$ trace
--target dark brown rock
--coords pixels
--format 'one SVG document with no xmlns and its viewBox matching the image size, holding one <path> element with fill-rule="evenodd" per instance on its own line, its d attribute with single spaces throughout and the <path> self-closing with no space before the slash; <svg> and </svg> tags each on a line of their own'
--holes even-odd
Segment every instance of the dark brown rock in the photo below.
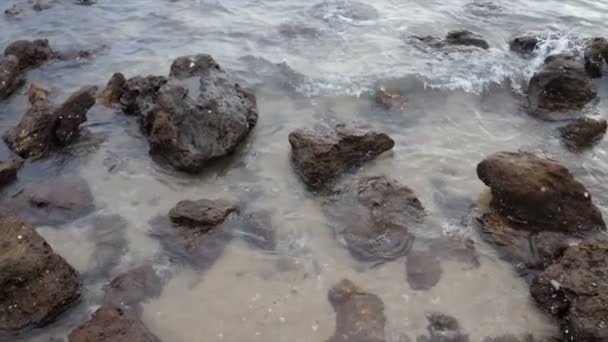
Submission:
<svg viewBox="0 0 608 342">
<path fill-rule="evenodd" d="M 144 324 L 132 314 L 124 309 L 110 306 L 103 306 L 95 312 L 91 320 L 72 331 L 69 335 L 69 342 L 160 342 L 160 339 L 150 332 Z"/>
<path fill-rule="evenodd" d="M 74 93 L 59 106 L 54 112 L 54 116 L 57 118 L 54 130 L 55 139 L 58 144 L 63 145 L 70 143 L 78 134 L 80 125 L 87 121 L 87 112 L 96 102 L 95 95 L 97 91 L 97 87 L 93 86 L 85 86 Z"/>
<path fill-rule="evenodd" d="M 120 92 L 120 99 L 119 103 L 125 114 L 134 115 L 141 115 L 143 110 L 150 104 L 154 102 L 154 98 L 157 94 L 160 88 L 167 83 L 167 79 L 162 76 L 149 76 L 145 77 L 137 76 L 129 79 L 125 84 L 122 90 L 116 88 L 116 98 Z"/>
<path fill-rule="evenodd" d="M 65 260 L 55 253 L 43 238 L 39 236 L 33 228 L 12 216 L 4 216 L 0 221 L 0 336 L 4 333 L 16 332 L 24 328 L 39 327 L 51 322 L 54 318 L 66 310 L 80 298 L 80 287 L 77 273 Z"/>
<path fill-rule="evenodd" d="M 457 45 L 470 46 L 477 47 L 483 49 L 489 49 L 489 44 L 481 36 L 472 32 L 465 30 L 461 31 L 452 31 L 448 33 L 445 40 L 448 45 Z"/>
<path fill-rule="evenodd" d="M 599 120 L 588 118 L 580 118 L 558 129 L 567 147 L 573 150 L 577 150 L 592 146 L 596 142 L 602 139 L 606 132 L 608 126 L 607 121 L 603 119 Z"/>
<path fill-rule="evenodd" d="M 406 267 L 406 279 L 411 288 L 415 290 L 427 290 L 435 286 L 440 281 L 442 273 L 443 272 L 439 258 L 430 251 L 416 251 L 410 253 L 407 258 Z"/>
<path fill-rule="evenodd" d="M 588 103 L 596 97 L 596 93 L 591 79 L 584 70 L 584 67 L 573 59 L 566 56 L 550 56 L 545 62 L 543 69 L 535 74 L 531 79 L 528 88 L 528 100 L 529 108 L 532 114 L 544 120 L 559 120 L 568 119 L 575 115 Z"/>
<path fill-rule="evenodd" d="M 149 298 L 158 297 L 161 293 L 163 285 L 163 281 L 151 265 L 144 265 L 130 270 L 114 278 L 106 288 L 106 292 L 105 301 L 113 306 L 131 308 Z"/>
<path fill-rule="evenodd" d="M 315 190 L 321 190 L 347 170 L 362 164 L 391 149 L 394 145 L 394 141 L 386 134 L 368 130 L 348 128 L 343 125 L 337 125 L 333 131 L 318 132 L 302 129 L 294 131 L 288 136 L 292 149 L 292 159 L 294 168 L 306 185 Z"/>
<path fill-rule="evenodd" d="M 179 202 L 169 213 L 169 217 L 173 223 L 186 226 L 201 227 L 208 227 L 209 229 L 222 223 L 230 213 L 234 212 L 238 209 L 235 204 L 229 201 L 219 200 L 215 200 L 201 199 L 203 200 L 193 201 L 187 200 Z"/>
<path fill-rule="evenodd" d="M 411 189 L 385 177 L 367 177 L 359 180 L 354 189 L 343 192 L 336 201 L 325 207 L 325 212 L 335 223 L 335 233 L 338 239 L 344 242 L 352 255 L 356 258 L 363 261 L 382 261 L 391 260 L 407 254 L 411 248 L 414 238 L 410 230 L 422 222 L 424 215 L 424 208 Z"/>
<path fill-rule="evenodd" d="M 593 38 L 589 43 L 586 49 L 584 54 L 585 64 L 585 69 L 591 78 L 599 78 L 603 76 L 604 70 L 608 62 L 608 41 L 604 38 Z"/>
<path fill-rule="evenodd" d="M 514 38 L 509 42 L 510 50 L 522 56 L 527 57 L 533 54 L 537 48 L 538 48 L 544 37 L 534 34 L 524 34 L 526 35 L 519 36 Z"/>
<path fill-rule="evenodd" d="M 18 58 L 21 69 L 38 66 L 49 60 L 52 56 L 52 50 L 50 49 L 48 40 L 44 39 L 38 39 L 33 41 L 21 40 L 16 41 L 8 45 L 4 52 L 5 56 L 13 55 Z"/>
<path fill-rule="evenodd" d="M 99 100 L 104 106 L 111 107 L 115 105 L 120 103 L 120 99 L 125 91 L 127 81 L 125 77 L 122 73 L 115 73 L 107 84 L 106 87 L 99 96 Z"/>
<path fill-rule="evenodd" d="M 383 302 L 378 296 L 366 292 L 348 280 L 343 280 L 331 288 L 328 294 L 328 298 L 336 313 L 336 329 L 334 335 L 326 342 L 386 342 L 385 330 L 386 320 Z"/>
<path fill-rule="evenodd" d="M 455 318 L 439 313 L 432 313 L 427 315 L 427 318 L 429 322 L 427 329 L 429 333 L 429 336 L 421 336 L 417 338 L 417 342 L 469 342 L 469 336 L 461 332 L 461 328 L 458 322 Z"/>
<path fill-rule="evenodd" d="M 592 197 L 583 184 L 577 181 L 568 169 L 554 161 L 537 157 L 533 154 L 525 152 L 512 153 L 508 152 L 500 152 L 492 155 L 483 160 L 477 167 L 478 177 L 491 189 L 492 195 L 491 206 L 502 215 L 525 229 L 536 231 L 553 231 L 579 234 L 606 229 L 600 210 L 592 203 Z"/>
<path fill-rule="evenodd" d="M 561 233 L 551 232 L 541 232 L 531 236 L 531 241 L 530 245 L 540 265 L 540 267 L 544 269 L 560 258 L 569 246 L 569 240 L 567 236 Z"/>
<path fill-rule="evenodd" d="M 590 342 L 608 341 L 608 241 L 591 240 L 568 248 L 560 259 L 548 268 L 536 278 L 531 287 L 531 293 L 533 297 L 541 307 L 562 320 L 562 331 L 565 341 Z"/>
<path fill-rule="evenodd" d="M 17 157 L 4 161 L 0 160 L 0 189 L 6 185 L 10 183 L 15 180 L 17 176 L 17 172 L 22 165 L 23 164 L 23 160 Z"/>
<path fill-rule="evenodd" d="M 23 82 L 23 80 L 19 64 L 19 61 L 17 57 L 13 55 L 8 55 L 0 60 L 0 99 L 6 98 L 12 94 Z"/>
</svg>

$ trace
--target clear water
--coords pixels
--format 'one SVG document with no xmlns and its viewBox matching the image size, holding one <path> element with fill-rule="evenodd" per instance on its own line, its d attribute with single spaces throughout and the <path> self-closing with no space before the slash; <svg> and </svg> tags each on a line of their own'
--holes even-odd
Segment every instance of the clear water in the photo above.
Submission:
<svg viewBox="0 0 608 342">
<path fill-rule="evenodd" d="M 144 304 L 143 320 L 162 340 L 172 342 L 215 341 L 324 341 L 332 335 L 336 319 L 327 298 L 328 288 L 344 277 L 383 298 L 388 319 L 387 334 L 391 342 L 426 333 L 426 312 L 439 311 L 456 317 L 473 342 L 508 333 L 544 336 L 556 333 L 556 325 L 534 307 L 526 285 L 461 219 L 469 203 L 481 200 L 488 195 L 475 173 L 476 164 L 486 155 L 501 150 L 526 149 L 558 159 L 568 166 L 588 187 L 602 211 L 607 210 L 608 143 L 603 142 L 591 150 L 576 155 L 565 150 L 556 135 L 557 124 L 537 121 L 520 109 L 521 86 L 539 66 L 544 56 L 528 61 L 508 52 L 508 38 L 527 30 L 559 32 L 563 37 L 547 43 L 547 54 L 565 50 L 571 36 L 590 37 L 603 35 L 608 15 L 608 1 L 515 0 L 497 1 L 375 0 L 361 5 L 350 1 L 248 0 L 148 0 L 122 1 L 100 0 L 88 7 L 65 0 L 42 12 L 27 12 L 22 19 L 0 19 L 0 47 L 16 39 L 48 38 L 55 49 L 100 49 L 91 60 L 52 63 L 28 73 L 27 79 L 44 82 L 59 99 L 85 84 L 103 85 L 116 70 L 130 76 L 152 74 L 166 75 L 174 57 L 197 53 L 211 53 L 220 64 L 250 85 L 256 85 L 261 120 L 238 155 L 194 178 L 162 169 L 149 159 L 146 143 L 134 120 L 98 106 L 90 110 L 86 138 L 70 149 L 71 155 L 28 164 L 20 175 L 20 184 L 59 174 L 78 173 L 90 182 L 98 210 L 92 215 L 61 227 L 38 228 L 51 245 L 84 275 L 98 266 L 100 237 L 91 233 L 93 219 L 100 215 L 120 215 L 128 224 L 124 234 L 116 238 L 128 246 L 109 275 L 87 280 L 82 305 L 50 327 L 22 340 L 47 342 L 51 337 L 62 338 L 101 303 L 102 289 L 110 277 L 149 260 L 170 279 L 160 297 Z M 358 264 L 334 237 L 321 210 L 321 200 L 306 192 L 290 167 L 287 135 L 296 128 L 328 125 L 343 121 L 367 125 L 387 132 L 396 140 L 395 150 L 358 170 L 360 174 L 386 174 L 413 188 L 428 211 L 428 229 L 417 234 L 433 237 L 453 233 L 475 239 L 482 266 L 472 270 L 456 262 L 444 261 L 441 281 L 429 291 L 414 291 L 407 285 L 403 258 L 371 269 Z M 180 199 L 245 197 L 252 207 L 270 210 L 280 243 L 275 253 L 264 253 L 234 239 L 211 268 L 202 273 L 168 259 L 150 231 L 149 220 L 167 213 Z M 361 96 L 378 79 L 410 75 L 424 79 L 428 88 L 413 90 L 404 113 L 390 114 L 375 109 Z M 469 29 L 486 37 L 492 49 L 485 51 L 454 51 L 447 53 L 416 48 L 407 38 L 412 35 L 443 36 L 452 29 Z M 25 87 L 19 94 L 0 104 L 0 130 L 11 128 L 26 109 Z M 589 114 L 606 117 L 607 83 L 597 82 L 600 104 Z M 303 36 L 285 36 L 286 25 L 305 27 Z M 299 74 L 267 63 L 285 63 Z M 0 157 L 7 156 L 7 148 L 0 145 Z"/>
</svg>

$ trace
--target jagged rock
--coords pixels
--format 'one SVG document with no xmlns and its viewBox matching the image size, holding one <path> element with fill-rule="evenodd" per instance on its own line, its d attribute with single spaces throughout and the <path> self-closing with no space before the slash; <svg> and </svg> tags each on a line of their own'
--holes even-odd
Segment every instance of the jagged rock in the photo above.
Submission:
<svg viewBox="0 0 608 342">
<path fill-rule="evenodd" d="M 385 330 L 386 320 L 383 302 L 378 296 L 366 292 L 354 284 L 350 281 L 345 279 L 340 282 L 331 288 L 328 294 L 328 298 L 336 313 L 336 329 L 333 336 L 326 342 L 386 342 Z"/>
<path fill-rule="evenodd" d="M 489 44 L 481 36 L 472 32 L 465 30 L 461 31 L 452 31 L 447 34 L 445 41 L 448 45 L 457 45 L 470 46 L 477 47 L 483 49 L 489 49 Z"/>
<path fill-rule="evenodd" d="M 565 341 L 589 342 L 608 341 L 608 241 L 591 240 L 568 248 L 562 257 L 549 267 L 535 279 L 531 287 L 531 294 L 540 306 L 553 315 L 562 320 L 562 332 Z"/>
<path fill-rule="evenodd" d="M 43 238 L 39 236 L 33 228 L 13 216 L 5 216 L 0 219 L 0 335 L 8 333 L 14 333 L 27 328 L 40 327 L 50 322 L 76 302 L 80 296 L 80 286 L 77 272 L 60 256 L 56 254 Z"/>
<path fill-rule="evenodd" d="M 362 164 L 391 149 L 394 145 L 394 141 L 386 134 L 368 130 L 349 128 L 343 125 L 337 125 L 333 131 L 314 132 L 306 129 L 301 129 L 294 131 L 288 136 L 292 149 L 292 159 L 294 168 L 306 185 L 315 190 L 321 190 L 347 170 Z"/>
<path fill-rule="evenodd" d="M 21 40 L 15 41 L 7 46 L 4 52 L 5 56 L 13 55 L 18 58 L 20 67 L 22 70 L 31 67 L 35 67 L 41 65 L 52 57 L 52 52 L 47 39 L 38 39 L 33 41 Z"/>
<path fill-rule="evenodd" d="M 0 60 L 0 99 L 6 98 L 12 94 L 23 82 L 23 80 L 19 64 L 19 61 L 17 57 L 13 55 L 8 55 Z"/>
<path fill-rule="evenodd" d="M 150 332 L 144 324 L 132 314 L 124 309 L 110 306 L 103 306 L 95 312 L 91 320 L 72 331 L 69 335 L 69 342 L 160 342 L 160 339 Z"/>
<path fill-rule="evenodd" d="M 590 77 L 599 78 L 603 76 L 604 70 L 608 62 L 608 41 L 604 38 L 593 38 L 590 42 L 584 53 L 585 65 L 585 69 Z"/>
<path fill-rule="evenodd" d="M 335 233 L 339 241 L 343 242 L 354 257 L 363 261 L 382 261 L 391 260 L 407 254 L 410 250 L 413 243 L 414 237 L 410 230 L 422 222 L 424 215 L 424 208 L 411 189 L 391 179 L 384 177 L 367 177 L 359 180 L 353 189 L 342 192 L 337 200 L 325 206 L 325 211 L 334 223 Z"/>
<path fill-rule="evenodd" d="M 0 189 L 6 185 L 10 183 L 15 180 L 17 176 L 17 172 L 22 165 L 23 164 L 23 160 L 17 157 L 4 161 L 0 160 Z"/>
<path fill-rule="evenodd" d="M 597 120 L 589 118 L 581 118 L 559 128 L 559 132 L 567 147 L 573 150 L 577 150 L 592 146 L 596 142 L 602 139 L 606 132 L 608 125 L 606 120 Z"/>
</svg>

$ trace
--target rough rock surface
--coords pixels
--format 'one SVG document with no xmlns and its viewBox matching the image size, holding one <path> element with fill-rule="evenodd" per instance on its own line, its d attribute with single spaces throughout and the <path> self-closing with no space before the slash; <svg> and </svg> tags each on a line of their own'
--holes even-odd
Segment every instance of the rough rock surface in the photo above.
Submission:
<svg viewBox="0 0 608 342">
<path fill-rule="evenodd" d="M 531 56 L 534 52 L 539 46 L 543 39 L 543 37 L 536 34 L 525 34 L 520 36 L 515 37 L 509 42 L 510 50 L 524 57 Z"/>
<path fill-rule="evenodd" d="M 477 47 L 483 49 L 489 49 L 489 44 L 481 36 L 472 32 L 465 30 L 461 31 L 452 31 L 447 34 L 445 41 L 448 45 L 457 45 L 470 46 Z"/>
<path fill-rule="evenodd" d="M 48 39 L 38 39 L 33 41 L 21 40 L 15 41 L 7 46 L 4 52 L 5 56 L 13 55 L 18 58 L 20 67 L 22 70 L 30 67 L 35 67 L 40 65 L 47 61 L 51 58 L 53 53 L 49 45 Z"/>
<path fill-rule="evenodd" d="M 57 255 L 41 236 L 30 226 L 25 224 L 13 216 L 5 216 L 0 219 L 0 334 L 14 332 L 24 328 L 37 327 L 47 324 L 77 301 L 80 296 L 80 286 L 77 273 L 64 259 Z"/>
<path fill-rule="evenodd" d="M 599 78 L 603 76 L 605 67 L 608 63 L 608 40 L 604 38 L 593 38 L 589 43 L 586 49 L 584 54 L 585 64 L 585 69 L 589 75 L 594 78 Z"/>
<path fill-rule="evenodd" d="M 113 107 L 115 104 L 119 104 L 121 97 L 125 91 L 127 80 L 122 73 L 115 73 L 108 82 L 105 89 L 101 93 L 98 98 L 100 102 L 105 106 L 109 107 Z"/>
<path fill-rule="evenodd" d="M 522 228 L 534 231 L 557 231 L 577 234 L 605 229 L 605 224 L 600 211 L 592 202 L 592 197 L 583 184 L 577 181 L 567 168 L 554 161 L 538 157 L 533 154 L 525 152 L 500 152 L 489 156 L 476 166 L 478 177 L 491 189 L 492 195 L 491 207 L 513 222 L 519 224 Z"/>
<path fill-rule="evenodd" d="M 424 208 L 411 189 L 391 179 L 384 177 L 367 177 L 359 180 L 353 189 L 343 191 L 336 200 L 325 207 L 325 212 L 334 222 L 334 227 L 337 238 L 345 244 L 352 255 L 356 258 L 363 261 L 382 261 L 391 260 L 407 254 L 410 250 L 413 243 L 414 237 L 410 230 L 422 222 L 424 215 Z"/>
<path fill-rule="evenodd" d="M 336 313 L 336 329 L 334 335 L 326 342 L 386 342 L 385 330 L 386 318 L 384 314 L 384 307 L 383 303 L 379 297 L 373 294 L 366 292 L 348 280 L 343 280 L 331 288 L 328 294 L 328 298 Z"/>
<path fill-rule="evenodd" d="M 427 290 L 435 286 L 439 281 L 443 272 L 440 260 L 437 256 L 430 251 L 414 251 L 408 255 L 406 263 L 406 279 L 411 288 L 415 290 Z"/>
<path fill-rule="evenodd" d="M 22 159 L 18 158 L 12 158 L 8 160 L 4 161 L 0 160 L 0 189 L 6 185 L 10 183 L 15 180 L 17 176 L 17 172 L 23 163 Z"/>
<path fill-rule="evenodd" d="M 430 336 L 421 336 L 417 338 L 417 342 L 469 342 L 469 336 L 461 332 L 461 328 L 458 322 L 455 318 L 439 313 L 432 313 L 427 315 L 427 318 L 429 322 L 429 326 L 427 328 Z"/>
<path fill-rule="evenodd" d="M 585 72 L 584 67 L 573 59 L 567 56 L 550 56 L 545 62 L 543 69 L 536 73 L 531 79 L 528 88 L 528 102 L 531 113 L 540 118 L 546 120 L 558 120 L 567 119 L 575 115 L 588 103 L 596 97 L 596 92 L 593 85 L 591 77 Z"/>
<path fill-rule="evenodd" d="M 118 88 L 112 90 L 113 93 L 112 98 L 118 98 L 120 93 L 120 99 L 119 104 L 126 114 L 135 115 L 140 115 L 149 104 L 154 102 L 154 98 L 158 92 L 160 88 L 168 82 L 167 78 L 160 76 L 149 76 L 145 77 L 138 76 L 128 79 L 122 90 Z M 115 74 L 112 78 L 121 78 Z"/>
<path fill-rule="evenodd" d="M 531 294 L 541 307 L 562 320 L 562 331 L 565 341 L 589 342 L 608 341 L 608 241 L 591 240 L 568 248 L 560 259 L 548 268 L 536 278 L 531 287 Z"/>
<path fill-rule="evenodd" d="M 163 287 L 163 281 L 151 265 L 144 265 L 132 269 L 116 277 L 110 282 L 106 288 L 105 302 L 117 307 L 133 308 L 146 299 L 156 297 L 160 295 Z"/>
<path fill-rule="evenodd" d="M 233 203 L 228 201 L 201 199 L 203 200 L 193 201 L 188 200 L 180 201 L 169 213 L 169 217 L 173 223 L 185 226 L 200 227 L 201 232 L 203 233 L 222 223 L 230 213 L 237 211 L 237 206 Z"/>
<path fill-rule="evenodd" d="M 608 125 L 606 119 L 597 120 L 589 118 L 581 118 L 559 128 L 559 132 L 567 147 L 573 150 L 578 150 L 592 146 L 594 143 L 602 139 L 606 132 Z"/>
<path fill-rule="evenodd" d="M 96 87 L 86 86 L 75 92 L 59 106 L 55 106 L 48 100 L 49 90 L 33 82 L 29 94 L 30 108 L 24 115 L 18 125 L 4 134 L 3 139 L 15 153 L 24 158 L 35 158 L 43 156 L 53 147 L 59 147 L 69 143 L 79 134 L 79 125 L 87 120 L 86 113 L 95 103 L 95 97 Z"/>
<path fill-rule="evenodd" d="M 142 322 L 129 312 L 121 308 L 109 306 L 103 306 L 95 312 L 91 320 L 72 331 L 69 335 L 69 342 L 160 342 L 160 339 L 150 332 Z"/>
<path fill-rule="evenodd" d="M 0 60 L 0 99 L 6 98 L 12 94 L 21 84 L 23 80 L 19 64 L 18 57 L 11 55 L 5 57 Z"/>
<path fill-rule="evenodd" d="M 288 136 L 292 149 L 292 161 L 295 169 L 305 184 L 315 190 L 321 190 L 347 170 L 373 159 L 382 153 L 391 149 L 394 145 L 394 141 L 386 134 L 368 130 L 348 128 L 343 125 L 337 125 L 333 131 L 316 132 L 304 129 L 295 130 Z"/>
</svg>

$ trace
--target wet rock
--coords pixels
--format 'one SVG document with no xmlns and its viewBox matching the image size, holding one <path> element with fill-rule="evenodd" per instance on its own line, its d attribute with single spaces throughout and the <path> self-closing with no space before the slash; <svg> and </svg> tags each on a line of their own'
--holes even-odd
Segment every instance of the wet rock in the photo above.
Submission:
<svg viewBox="0 0 608 342">
<path fill-rule="evenodd" d="M 64 176 L 56 178 L 48 179 L 36 184 L 30 184 L 24 189 L 11 197 L 3 198 L 0 201 L 0 214 L 13 211 L 17 213 L 27 222 L 34 225 L 56 225 L 65 223 L 86 215 L 93 211 L 95 207 L 93 197 L 87 182 L 83 178 L 72 176 Z"/>
<path fill-rule="evenodd" d="M 575 115 L 588 103 L 597 96 L 591 79 L 585 71 L 583 66 L 570 57 L 564 56 L 552 56 L 546 60 L 542 70 L 536 73 L 531 79 L 528 88 L 528 102 L 531 113 L 540 118 L 546 120 L 561 120 L 570 118 Z"/>
<path fill-rule="evenodd" d="M 384 307 L 383 303 L 379 297 L 373 294 L 366 292 L 348 280 L 343 280 L 331 288 L 328 294 L 328 298 L 336 313 L 336 329 L 334 335 L 327 340 L 327 342 L 386 342 L 385 330 L 386 318 L 384 314 Z"/>
<path fill-rule="evenodd" d="M 109 276 L 112 269 L 120 264 L 122 256 L 126 254 L 128 250 L 128 244 L 125 236 L 128 224 L 122 217 L 115 215 L 102 215 L 94 217 L 92 227 L 88 234 L 89 240 L 95 242 L 95 247 L 88 265 L 86 276 L 96 281 L 101 277 L 105 279 Z"/>
<path fill-rule="evenodd" d="M 39 236 L 33 228 L 12 216 L 4 216 L 0 221 L 0 334 L 15 332 L 24 328 L 39 327 L 50 322 L 76 302 L 80 296 L 80 287 L 77 273 L 65 260 L 55 253 L 43 238 Z"/>
<path fill-rule="evenodd" d="M 316 38 L 321 36 L 321 32 L 317 29 L 311 26 L 308 26 L 304 24 L 285 23 L 278 25 L 278 32 L 283 36 L 290 39 L 299 38 Z"/>
<path fill-rule="evenodd" d="M 23 164 L 23 160 L 17 157 L 16 158 L 12 158 L 5 161 L 0 160 L 0 189 L 15 180 L 17 176 L 17 172 L 22 165 Z"/>
<path fill-rule="evenodd" d="M 406 267 L 406 279 L 411 288 L 415 290 L 427 290 L 435 286 L 439 281 L 443 272 L 439 258 L 432 253 L 432 251 L 416 251 L 410 253 L 407 258 Z"/>
<path fill-rule="evenodd" d="M 592 38 L 584 53 L 585 65 L 585 69 L 590 77 L 595 78 L 599 78 L 603 76 L 604 70 L 608 62 L 608 41 L 604 38 Z"/>
<path fill-rule="evenodd" d="M 15 41 L 7 46 L 4 52 L 5 56 L 13 55 L 18 58 L 20 67 L 22 70 L 27 68 L 40 66 L 52 57 L 52 52 L 47 39 L 38 39 L 33 41 L 21 40 Z"/>
<path fill-rule="evenodd" d="M 284 61 L 280 63 L 273 63 L 263 58 L 257 57 L 250 55 L 246 55 L 238 59 L 245 64 L 245 71 L 242 78 L 247 80 L 248 86 L 256 90 L 256 93 L 265 89 L 272 89 L 271 94 L 278 91 L 283 92 L 297 93 L 300 86 L 306 82 L 306 77 L 300 73 L 294 70 Z"/>
<path fill-rule="evenodd" d="M 82 325 L 74 330 L 69 335 L 69 342 L 160 342 L 160 339 L 151 333 L 143 323 L 133 315 L 124 309 L 110 306 L 103 306 L 94 313 L 92 319 Z"/>
<path fill-rule="evenodd" d="M 596 142 L 602 139 L 606 132 L 608 125 L 606 119 L 597 120 L 589 118 L 580 118 L 558 129 L 567 147 L 573 150 L 577 150 L 592 146 Z"/>
<path fill-rule="evenodd" d="M 151 265 L 144 265 L 132 269 L 114 278 L 105 289 L 106 291 L 105 302 L 117 307 L 131 308 L 135 307 L 140 303 L 149 298 L 157 297 L 161 294 L 163 286 L 163 281 Z"/>
<path fill-rule="evenodd" d="M 314 190 L 321 190 L 347 170 L 362 164 L 373 159 L 394 146 L 394 141 L 386 134 L 370 130 L 348 128 L 343 125 L 337 125 L 334 130 L 316 132 L 304 129 L 293 131 L 289 136 L 289 141 L 292 148 L 292 160 L 294 168 L 305 184 Z"/>
<path fill-rule="evenodd" d="M 26 112 L 17 126 L 4 134 L 3 139 L 14 152 L 24 158 L 35 158 L 44 156 L 51 148 L 65 145 L 71 142 L 79 133 L 79 126 L 87 120 L 86 113 L 95 103 L 95 97 L 96 87 L 86 86 L 75 92 L 59 106 L 54 106 L 48 99 L 48 90 L 35 83 L 30 87 L 29 99 L 31 104 L 30 109 Z"/>
<path fill-rule="evenodd" d="M 541 232 L 531 236 L 531 241 L 530 245 L 542 269 L 547 267 L 563 255 L 563 254 L 569 246 L 569 238 L 564 234 L 553 232 Z"/>
<path fill-rule="evenodd" d="M 262 250 L 271 251 L 275 249 L 277 244 L 275 231 L 273 227 L 270 211 L 259 211 L 257 212 L 243 213 L 237 223 L 233 224 L 232 232 L 235 236 L 239 237 L 249 244 L 249 245 Z"/>
<path fill-rule="evenodd" d="M 439 313 L 432 313 L 426 316 L 430 324 L 427 328 L 430 336 L 421 336 L 417 338 L 417 342 L 469 342 L 469 338 L 468 335 L 462 333 L 459 323 L 455 318 Z"/>
<path fill-rule="evenodd" d="M 106 87 L 98 97 L 99 101 L 105 106 L 109 107 L 113 107 L 115 104 L 119 104 L 121 97 L 125 91 L 125 88 L 127 81 L 125 77 L 122 73 L 115 73 L 111 78 L 107 84 Z"/>
<path fill-rule="evenodd" d="M 514 38 L 509 42 L 510 50 L 524 57 L 530 56 L 534 53 L 541 43 L 544 40 L 542 36 L 535 34 L 525 34 Z"/>
<path fill-rule="evenodd" d="M 479 256 L 476 250 L 474 240 L 448 236 L 447 238 L 433 239 L 429 245 L 429 251 L 434 255 L 443 260 L 448 260 L 455 261 L 466 264 L 472 268 L 476 268 L 480 266 Z"/>
<path fill-rule="evenodd" d="M 211 161 L 233 153 L 257 122 L 257 107 L 255 97 L 250 93 L 242 89 L 228 73 L 221 69 L 210 55 L 197 55 L 179 58 L 171 66 L 171 75 L 174 81 L 160 88 L 154 102 L 144 112 L 141 119 L 142 130 L 150 145 L 150 153 L 166 162 L 177 170 L 193 173 L 201 172 Z"/>
<path fill-rule="evenodd" d="M 112 96 L 118 97 L 120 93 L 120 99 L 119 103 L 125 113 L 131 115 L 141 115 L 144 109 L 152 103 L 154 102 L 154 98 L 157 94 L 161 87 L 167 83 L 167 79 L 162 76 L 148 76 L 146 77 L 136 76 L 127 81 L 122 90 L 117 88 L 113 90 L 116 94 Z"/>
<path fill-rule="evenodd" d="M 343 242 L 354 257 L 362 261 L 381 261 L 392 260 L 407 254 L 410 250 L 415 238 L 410 231 L 422 222 L 424 215 L 424 208 L 411 189 L 391 179 L 384 177 L 367 177 L 360 179 L 352 190 L 344 191 L 336 201 L 325 207 L 325 212 L 334 222 L 335 233 L 339 241 Z"/>
<path fill-rule="evenodd" d="M 12 94 L 23 82 L 23 80 L 19 64 L 19 61 L 17 57 L 12 55 L 9 55 L 0 60 L 0 99 L 6 98 Z"/>
<path fill-rule="evenodd" d="M 477 47 L 483 49 L 489 49 L 489 44 L 481 36 L 472 32 L 465 30 L 460 31 L 452 31 L 447 34 L 445 41 L 448 45 L 457 45 L 470 46 Z"/>
<path fill-rule="evenodd" d="M 541 307 L 562 320 L 562 333 L 566 341 L 588 342 L 607 341 L 608 335 L 608 241 L 591 240 L 567 249 L 562 257 L 537 277 L 531 287 L 531 293 L 533 297 Z"/>
<path fill-rule="evenodd" d="M 583 184 L 577 181 L 567 168 L 552 160 L 540 158 L 531 153 L 523 152 L 500 152 L 492 155 L 483 160 L 477 167 L 478 176 L 490 189 L 492 193 L 491 207 L 514 223 L 518 223 L 522 228 L 534 231 L 554 231 L 577 234 L 606 229 L 600 210 L 592 202 L 591 196 Z"/>
<path fill-rule="evenodd" d="M 173 223 L 184 226 L 201 227 L 204 232 L 224 222 L 224 221 L 230 213 L 237 211 L 237 208 L 235 204 L 229 201 L 221 200 L 215 200 L 201 199 L 203 200 L 193 201 L 187 200 L 179 202 L 169 213 L 169 217 Z"/>
</svg>

